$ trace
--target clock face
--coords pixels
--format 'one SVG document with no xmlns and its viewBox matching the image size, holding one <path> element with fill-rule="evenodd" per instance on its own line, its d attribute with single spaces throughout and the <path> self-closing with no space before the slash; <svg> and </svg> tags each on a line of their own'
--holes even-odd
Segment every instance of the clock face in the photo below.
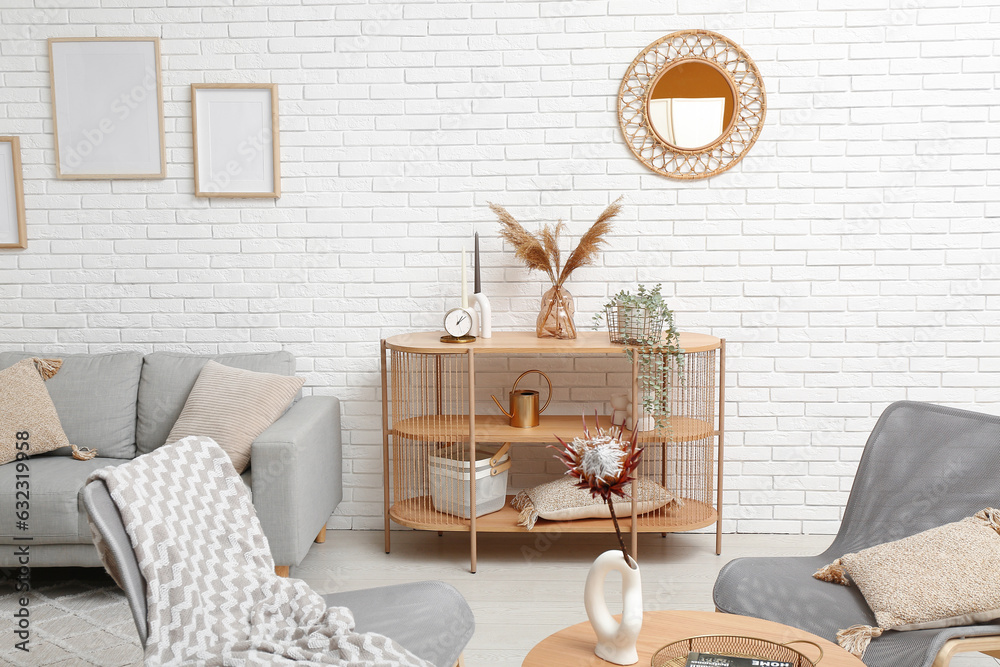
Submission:
<svg viewBox="0 0 1000 667">
<path fill-rule="evenodd" d="M 473 323 L 471 314 L 466 310 L 462 308 L 456 308 L 451 310 L 445 315 L 444 324 L 444 328 L 447 334 L 456 337 L 467 336 L 471 331 Z"/>
</svg>

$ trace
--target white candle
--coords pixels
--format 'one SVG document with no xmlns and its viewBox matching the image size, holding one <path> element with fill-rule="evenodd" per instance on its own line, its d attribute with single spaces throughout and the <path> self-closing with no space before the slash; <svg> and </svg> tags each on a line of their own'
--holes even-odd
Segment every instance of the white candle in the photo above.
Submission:
<svg viewBox="0 0 1000 667">
<path fill-rule="evenodd" d="M 466 250 L 463 246 L 461 256 L 461 308 L 469 308 L 467 279 L 466 256 Z"/>
</svg>

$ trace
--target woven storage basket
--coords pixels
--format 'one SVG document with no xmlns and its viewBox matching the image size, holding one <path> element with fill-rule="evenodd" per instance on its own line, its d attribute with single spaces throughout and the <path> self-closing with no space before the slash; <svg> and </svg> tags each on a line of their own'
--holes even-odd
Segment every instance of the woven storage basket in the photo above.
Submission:
<svg viewBox="0 0 1000 667">
<path fill-rule="evenodd" d="M 819 664 L 823 656 L 823 649 L 817 644 L 809 640 L 797 640 L 781 644 L 758 638 L 732 635 L 702 635 L 688 638 L 670 643 L 658 650 L 651 659 L 651 667 L 685 667 L 689 652 L 708 653 L 728 656 L 768 660 L 791 663 L 795 667 L 814 667 Z M 819 652 L 819 656 L 813 660 L 789 646 L 791 644 L 809 644 Z"/>
</svg>

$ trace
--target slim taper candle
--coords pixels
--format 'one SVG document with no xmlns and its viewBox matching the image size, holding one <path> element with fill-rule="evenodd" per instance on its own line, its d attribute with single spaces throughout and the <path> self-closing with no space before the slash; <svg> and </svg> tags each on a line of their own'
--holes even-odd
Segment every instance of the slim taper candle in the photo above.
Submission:
<svg viewBox="0 0 1000 667">
<path fill-rule="evenodd" d="M 461 254 L 461 308 L 469 308 L 467 277 L 467 273 L 466 250 L 463 246 Z"/>
<path fill-rule="evenodd" d="M 475 240 L 474 253 L 474 293 L 482 293 L 481 285 L 480 262 L 480 257 L 479 234 L 477 231 L 474 236 Z"/>
</svg>

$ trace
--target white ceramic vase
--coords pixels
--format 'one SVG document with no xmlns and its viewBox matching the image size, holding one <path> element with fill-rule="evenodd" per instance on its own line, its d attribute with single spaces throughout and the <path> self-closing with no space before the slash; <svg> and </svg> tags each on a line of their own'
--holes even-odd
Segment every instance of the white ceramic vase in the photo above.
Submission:
<svg viewBox="0 0 1000 667">
<path fill-rule="evenodd" d="M 626 562 L 621 550 L 609 550 L 600 555 L 592 565 L 586 581 L 584 596 L 586 612 L 597 637 L 595 653 L 598 657 L 618 665 L 631 665 L 638 662 L 636 644 L 642 624 L 642 599 L 640 574 L 637 564 L 630 558 L 632 567 Z M 622 578 L 623 600 L 622 619 L 620 623 L 612 616 L 605 599 L 605 579 L 611 571 L 620 571 Z"/>
</svg>

